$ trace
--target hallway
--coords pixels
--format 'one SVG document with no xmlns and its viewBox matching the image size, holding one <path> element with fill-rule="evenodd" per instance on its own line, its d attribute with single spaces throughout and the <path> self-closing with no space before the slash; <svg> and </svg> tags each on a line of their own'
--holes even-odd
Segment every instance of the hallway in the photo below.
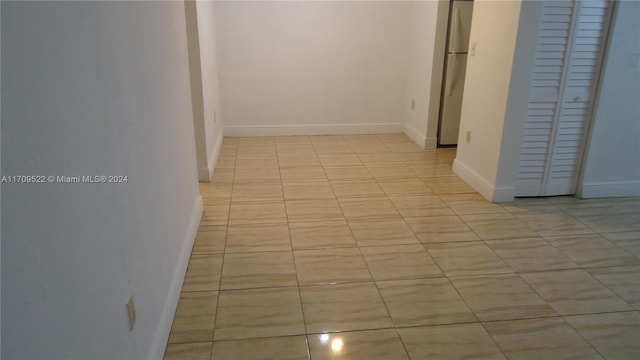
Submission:
<svg viewBox="0 0 640 360">
<path fill-rule="evenodd" d="M 490 204 L 451 172 L 455 149 L 422 150 L 403 134 L 375 135 L 309 136 L 225 138 L 211 184 L 199 184 L 205 207 L 169 339 L 165 359 L 388 359 L 526 359 L 631 359 L 640 357 L 640 198 L 580 200 L 569 197 L 526 199 L 504 204 Z"/>
</svg>

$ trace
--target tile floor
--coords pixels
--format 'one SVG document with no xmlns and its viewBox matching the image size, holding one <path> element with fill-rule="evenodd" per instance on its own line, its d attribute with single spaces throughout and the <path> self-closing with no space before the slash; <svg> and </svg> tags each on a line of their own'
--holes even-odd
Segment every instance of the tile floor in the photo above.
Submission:
<svg viewBox="0 0 640 360">
<path fill-rule="evenodd" d="M 205 207 L 164 359 L 367 359 L 640 359 L 640 198 L 578 200 L 568 197 L 520 200 L 509 204 L 490 204 L 450 172 L 456 150 L 422 151 L 402 134 L 375 135 L 225 138 L 212 182 L 200 185 Z"/>
</svg>

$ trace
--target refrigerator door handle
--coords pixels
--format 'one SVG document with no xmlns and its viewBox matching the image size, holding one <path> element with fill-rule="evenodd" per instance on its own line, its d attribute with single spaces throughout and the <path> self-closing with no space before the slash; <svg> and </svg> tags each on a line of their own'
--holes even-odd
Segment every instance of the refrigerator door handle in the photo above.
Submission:
<svg viewBox="0 0 640 360">
<path fill-rule="evenodd" d="M 451 71 L 449 76 L 447 76 L 447 94 L 448 96 L 452 96 L 453 92 L 453 88 L 455 83 L 455 75 L 457 72 L 457 54 L 453 54 L 453 60 L 450 64 L 452 67 L 452 71 Z"/>
</svg>

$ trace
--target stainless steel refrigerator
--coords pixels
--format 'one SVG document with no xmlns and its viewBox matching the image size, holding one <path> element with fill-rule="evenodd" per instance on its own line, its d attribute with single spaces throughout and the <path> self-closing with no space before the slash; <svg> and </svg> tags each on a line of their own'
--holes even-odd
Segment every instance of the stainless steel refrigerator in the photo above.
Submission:
<svg viewBox="0 0 640 360">
<path fill-rule="evenodd" d="M 469 47 L 469 39 L 473 6 L 473 2 L 469 0 L 455 0 L 451 2 L 444 78 L 442 91 L 439 130 L 439 145 L 456 145 L 458 140 L 461 108 L 466 69 L 467 55 Z"/>
</svg>

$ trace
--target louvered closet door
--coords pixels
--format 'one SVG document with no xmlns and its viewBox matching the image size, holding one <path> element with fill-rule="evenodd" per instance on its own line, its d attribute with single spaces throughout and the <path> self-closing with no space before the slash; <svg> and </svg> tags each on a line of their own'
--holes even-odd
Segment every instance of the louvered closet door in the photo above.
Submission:
<svg viewBox="0 0 640 360">
<path fill-rule="evenodd" d="M 546 196 L 574 194 L 576 187 L 588 127 L 608 30 L 612 3 L 605 0 L 587 1 L 548 1 L 544 3 L 536 50 L 524 137 L 520 157 L 519 169 L 515 189 L 516 196 Z"/>
</svg>

